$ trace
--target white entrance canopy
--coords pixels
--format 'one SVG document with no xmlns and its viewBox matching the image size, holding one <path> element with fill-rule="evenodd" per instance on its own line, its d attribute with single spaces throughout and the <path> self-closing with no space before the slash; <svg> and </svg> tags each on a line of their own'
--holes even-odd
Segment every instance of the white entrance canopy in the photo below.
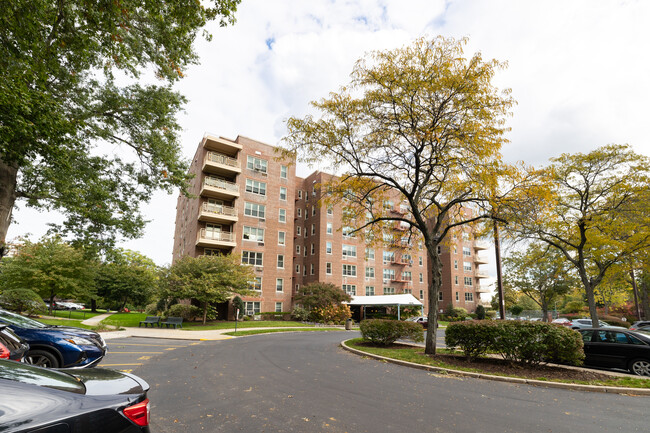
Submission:
<svg viewBox="0 0 650 433">
<path fill-rule="evenodd" d="M 365 307 L 380 306 L 398 306 L 398 320 L 400 320 L 400 306 L 420 306 L 420 309 L 423 310 L 423 304 L 411 294 L 400 294 L 398 295 L 361 296 L 352 296 L 352 300 L 346 303 L 351 306 L 359 306 L 364 308 L 364 319 L 365 317 Z"/>
</svg>

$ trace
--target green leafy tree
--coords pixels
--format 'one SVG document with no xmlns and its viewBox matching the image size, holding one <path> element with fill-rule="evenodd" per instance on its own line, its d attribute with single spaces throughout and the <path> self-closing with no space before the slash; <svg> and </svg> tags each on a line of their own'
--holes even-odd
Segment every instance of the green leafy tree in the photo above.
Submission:
<svg viewBox="0 0 650 433">
<path fill-rule="evenodd" d="M 301 286 L 294 296 L 295 303 L 301 305 L 308 310 L 323 309 L 333 306 L 337 306 L 344 302 L 350 302 L 352 297 L 339 287 L 331 283 L 316 282 Z"/>
<path fill-rule="evenodd" d="M 0 283 L 4 290 L 19 289 L 29 289 L 35 292 L 44 299 L 48 299 L 50 304 L 50 315 L 55 297 L 64 298 L 81 298 L 91 295 L 94 291 L 95 263 L 86 259 L 84 252 L 74 248 L 57 237 L 42 238 L 38 243 L 27 242 L 17 247 L 16 255 L 9 260 L 0 261 L 0 269 L 2 277 Z"/>
<path fill-rule="evenodd" d="M 254 274 L 251 268 L 240 264 L 240 257 L 233 255 L 206 255 L 198 257 L 185 256 L 171 266 L 168 277 L 166 293 L 167 297 L 182 299 L 193 299 L 201 303 L 203 312 L 202 316 L 203 324 L 207 321 L 208 308 L 210 304 L 226 302 L 235 295 L 255 295 L 254 291 L 249 290 L 250 283 L 254 278 Z"/>
<path fill-rule="evenodd" d="M 0 304 L 2 307 L 20 314 L 25 312 L 29 315 L 38 312 L 46 311 L 46 306 L 41 297 L 35 292 L 29 289 L 11 289 L 3 292 L 0 296 Z"/>
<path fill-rule="evenodd" d="M 192 44 L 206 22 L 217 19 L 223 25 L 231 23 L 239 0 L 185 1 L 97 0 L 5 0 L 0 8 L 0 254 L 2 255 L 13 208 L 18 200 L 37 209 L 58 210 L 66 216 L 65 222 L 52 228 L 63 234 L 71 233 L 83 244 L 100 248 L 113 246 L 116 233 L 129 238 L 140 236 L 144 223 L 138 204 L 150 200 L 153 191 L 160 188 L 170 191 L 176 186 L 185 189 L 188 178 L 186 162 L 182 161 L 178 135 L 180 128 L 175 118 L 185 101 L 184 97 L 172 90 L 172 85 L 181 78 L 186 67 L 199 61 Z M 145 71 L 154 72 L 161 84 L 143 85 L 138 82 Z"/>
<path fill-rule="evenodd" d="M 129 303 L 140 306 L 145 305 L 153 294 L 157 285 L 157 268 L 154 262 L 145 256 L 133 251 L 119 249 L 110 252 L 107 258 L 98 268 L 96 280 L 97 295 L 103 298 L 107 302 L 121 310 Z"/>
<path fill-rule="evenodd" d="M 650 180 L 650 166 L 648 158 L 635 153 L 626 145 L 608 145 L 588 153 L 565 154 L 551 160 L 551 165 L 538 171 L 540 186 L 530 200 L 520 202 L 526 205 L 513 213 L 510 226 L 521 236 L 541 241 L 558 250 L 573 267 L 581 283 L 586 296 L 593 325 L 598 327 L 598 317 L 596 307 L 596 290 L 612 267 L 621 263 L 626 263 L 637 254 L 650 248 L 650 231 L 641 229 L 650 225 L 650 216 L 647 210 L 647 203 L 640 198 L 647 197 Z"/>
<path fill-rule="evenodd" d="M 493 216 L 489 203 L 491 191 L 496 191 L 499 177 L 504 170 L 500 161 L 500 151 L 508 128 L 503 124 L 514 101 L 508 91 L 500 92 L 491 84 L 493 75 L 505 65 L 495 60 L 484 61 L 479 52 L 466 59 L 462 50 L 467 41 L 438 37 L 432 39 L 420 38 L 409 46 L 389 51 L 374 52 L 355 64 L 350 85 L 312 105 L 322 113 L 321 118 L 290 118 L 288 122 L 287 153 L 297 152 L 301 160 L 309 162 L 331 162 L 331 168 L 342 175 L 323 186 L 331 202 L 344 202 L 346 212 L 342 222 L 376 241 L 383 238 L 381 232 L 398 223 L 407 228 L 406 233 L 397 243 L 407 245 L 416 238 L 423 240 L 432 273 L 428 290 L 428 328 L 425 353 L 435 354 L 439 293 L 442 282 L 442 264 L 436 250 L 454 228 Z M 386 200 L 395 197 L 397 209 L 383 205 Z"/>
<path fill-rule="evenodd" d="M 542 310 L 543 321 L 547 321 L 549 308 L 562 296 L 568 293 L 574 283 L 574 279 L 571 274 L 572 270 L 569 264 L 559 252 L 545 244 L 533 243 L 523 252 L 515 252 L 504 259 L 505 277 L 507 284 L 515 290 L 520 292 L 532 300 Z"/>
</svg>

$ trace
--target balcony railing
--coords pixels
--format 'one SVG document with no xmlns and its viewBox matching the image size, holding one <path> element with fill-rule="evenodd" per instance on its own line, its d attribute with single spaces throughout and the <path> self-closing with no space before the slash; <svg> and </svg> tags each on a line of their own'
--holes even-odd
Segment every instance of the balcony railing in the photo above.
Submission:
<svg viewBox="0 0 650 433">
<path fill-rule="evenodd" d="M 210 203 L 203 203 L 202 208 L 202 212 L 216 215 L 236 217 L 237 216 L 237 212 L 235 208 L 230 206 L 221 205 Z"/>
<path fill-rule="evenodd" d="M 230 232 L 224 232 L 208 230 L 204 229 L 200 229 L 199 235 L 199 239 L 205 239 L 215 241 L 230 242 L 234 242 L 235 236 L 234 238 L 234 233 Z"/>
<path fill-rule="evenodd" d="M 239 189 L 237 184 L 233 182 L 228 181 L 221 179 L 210 177 L 205 177 L 203 185 L 209 187 L 223 190 L 232 193 L 239 193 Z"/>
<path fill-rule="evenodd" d="M 206 155 L 206 162 L 210 162 L 224 165 L 236 168 L 241 168 L 238 160 L 234 158 L 215 152 L 210 151 Z"/>
</svg>

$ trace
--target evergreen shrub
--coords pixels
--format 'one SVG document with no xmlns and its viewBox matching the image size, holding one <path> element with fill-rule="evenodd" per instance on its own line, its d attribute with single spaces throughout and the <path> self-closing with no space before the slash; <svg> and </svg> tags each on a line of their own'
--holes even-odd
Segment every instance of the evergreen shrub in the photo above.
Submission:
<svg viewBox="0 0 650 433">
<path fill-rule="evenodd" d="M 386 346 L 393 344 L 397 339 L 409 339 L 418 342 L 424 341 L 424 331 L 421 325 L 415 322 L 375 319 L 361 320 L 360 329 L 363 339 L 377 345 Z"/>
</svg>

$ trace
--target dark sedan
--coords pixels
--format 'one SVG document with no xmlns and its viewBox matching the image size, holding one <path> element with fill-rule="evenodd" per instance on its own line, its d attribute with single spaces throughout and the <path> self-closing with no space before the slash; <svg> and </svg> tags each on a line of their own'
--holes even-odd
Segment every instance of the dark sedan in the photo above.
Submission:
<svg viewBox="0 0 650 433">
<path fill-rule="evenodd" d="M 585 357 L 584 365 L 628 370 L 632 373 L 642 376 L 650 376 L 650 333 L 642 331 L 632 331 L 609 328 L 592 328 L 579 330 L 583 337 Z"/>
<path fill-rule="evenodd" d="M 149 401 L 146 394 L 150 386 L 145 381 L 133 375 L 105 369 L 71 369 L 53 370 L 4 360 L 0 360 L 0 387 L 3 391 L 0 395 L 0 430 L 4 433 L 48 432 L 57 433 L 138 433 L 149 432 Z"/>
<path fill-rule="evenodd" d="M 29 347 L 22 338 L 17 335 L 6 325 L 0 323 L 0 359 L 8 359 L 18 361 L 22 361 Z"/>
<path fill-rule="evenodd" d="M 30 347 L 25 356 L 25 362 L 39 366 L 57 368 L 90 367 L 96 365 L 105 355 L 107 347 L 102 337 L 96 332 L 79 328 L 47 325 L 32 319 L 0 309 L 0 324 L 6 324 L 19 336 L 25 340 Z"/>
</svg>

